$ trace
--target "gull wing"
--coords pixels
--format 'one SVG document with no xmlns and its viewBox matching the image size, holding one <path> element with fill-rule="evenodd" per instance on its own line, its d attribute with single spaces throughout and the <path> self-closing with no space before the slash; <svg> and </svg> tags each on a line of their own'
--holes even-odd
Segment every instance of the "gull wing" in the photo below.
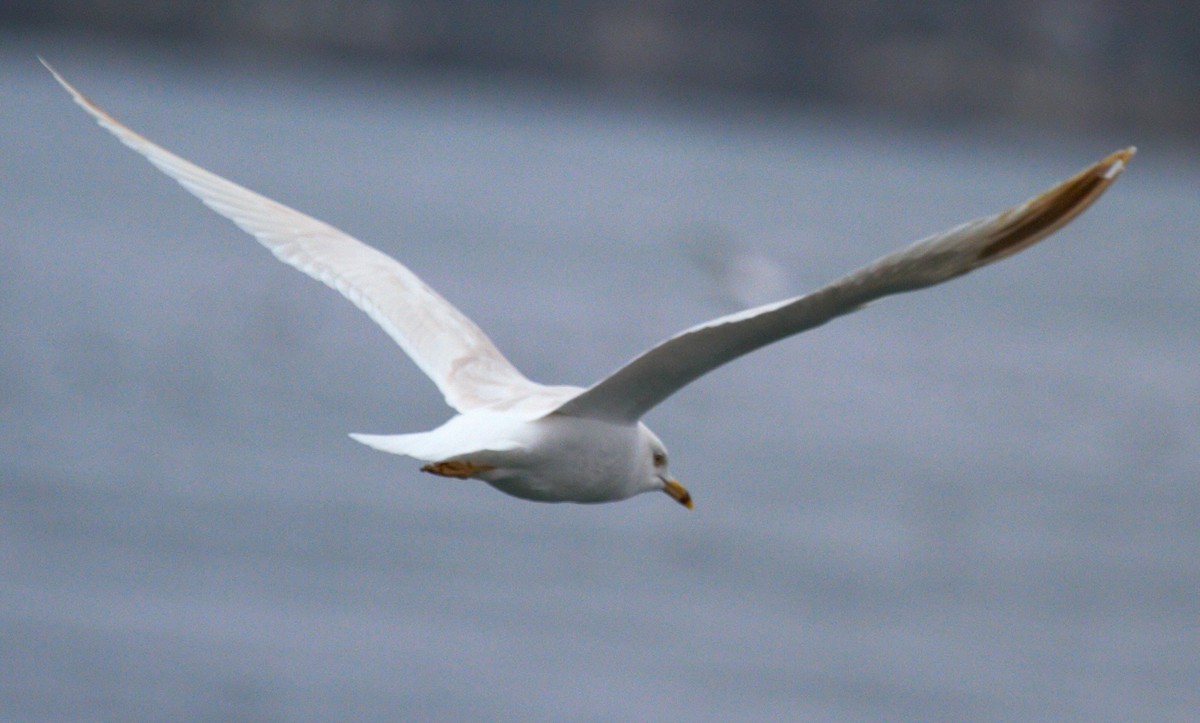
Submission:
<svg viewBox="0 0 1200 723">
<path fill-rule="evenodd" d="M 1136 150 L 1132 147 L 1113 154 L 1032 199 L 992 216 L 978 219 L 920 241 L 880 259 L 812 293 L 728 315 L 694 327 L 664 341 L 558 408 L 555 413 L 627 423 L 633 422 L 682 387 L 719 366 L 770 343 L 820 325 L 882 297 L 938 284 L 1023 250 L 1066 224 L 1096 200 L 1116 179 Z"/>
<path fill-rule="evenodd" d="M 55 78 L 98 123 L 206 204 L 253 236 L 281 260 L 342 293 L 384 329 L 439 388 L 448 404 L 461 412 L 501 404 L 511 404 L 516 398 L 543 393 L 547 389 L 525 378 L 474 323 L 399 262 L 331 226 L 231 182 L 169 152 L 127 128 L 82 95 L 42 59 Z"/>
</svg>

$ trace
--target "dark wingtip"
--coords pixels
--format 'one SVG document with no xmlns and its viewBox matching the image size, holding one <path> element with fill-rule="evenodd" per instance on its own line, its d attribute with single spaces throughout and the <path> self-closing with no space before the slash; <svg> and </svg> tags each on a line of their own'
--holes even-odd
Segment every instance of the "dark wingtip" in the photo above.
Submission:
<svg viewBox="0 0 1200 723">
<path fill-rule="evenodd" d="M 1130 146 L 1112 154 L 1038 196 L 1020 209 L 1011 223 L 998 232 L 996 238 L 980 250 L 976 260 L 982 265 L 1016 253 L 1057 230 L 1088 208 L 1116 180 L 1136 151 L 1136 147 Z"/>
</svg>

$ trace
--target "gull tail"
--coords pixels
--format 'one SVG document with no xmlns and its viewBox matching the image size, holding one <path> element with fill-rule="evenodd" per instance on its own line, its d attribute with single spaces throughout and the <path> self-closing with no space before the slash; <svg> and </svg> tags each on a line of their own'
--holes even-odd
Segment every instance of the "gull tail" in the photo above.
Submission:
<svg viewBox="0 0 1200 723">
<path fill-rule="evenodd" d="M 437 458 L 431 455 L 432 450 L 429 442 L 430 432 L 420 433 L 385 435 L 350 433 L 350 437 L 360 443 L 383 452 L 411 457 L 424 461 L 433 461 Z"/>
</svg>

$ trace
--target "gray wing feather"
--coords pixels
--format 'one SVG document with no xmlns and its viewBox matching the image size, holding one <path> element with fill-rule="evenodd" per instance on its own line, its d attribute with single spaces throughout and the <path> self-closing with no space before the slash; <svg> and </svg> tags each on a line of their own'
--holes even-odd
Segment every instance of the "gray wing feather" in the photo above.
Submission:
<svg viewBox="0 0 1200 723">
<path fill-rule="evenodd" d="M 636 420 L 682 387 L 719 366 L 770 343 L 820 325 L 832 319 L 856 310 L 877 298 L 936 285 L 1023 250 L 1065 225 L 1098 198 L 1122 171 L 1136 149 L 1130 148 L 1114 153 L 1032 199 L 993 216 L 978 219 L 920 241 L 880 259 L 810 294 L 750 309 L 698 325 L 660 343 L 558 408 L 555 413 L 627 423 Z"/>
</svg>

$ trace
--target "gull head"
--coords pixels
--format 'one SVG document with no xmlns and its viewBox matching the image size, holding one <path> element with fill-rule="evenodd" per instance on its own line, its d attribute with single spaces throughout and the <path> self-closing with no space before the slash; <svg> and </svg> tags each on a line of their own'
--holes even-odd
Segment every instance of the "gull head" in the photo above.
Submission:
<svg viewBox="0 0 1200 723">
<path fill-rule="evenodd" d="M 649 462 L 649 472 L 647 480 L 647 490 L 661 490 L 681 504 L 689 509 L 693 509 L 693 502 L 690 494 L 685 487 L 670 475 L 668 467 L 669 463 L 667 451 L 665 446 L 658 437 L 643 424 L 638 425 L 641 444 L 643 459 Z"/>
</svg>

